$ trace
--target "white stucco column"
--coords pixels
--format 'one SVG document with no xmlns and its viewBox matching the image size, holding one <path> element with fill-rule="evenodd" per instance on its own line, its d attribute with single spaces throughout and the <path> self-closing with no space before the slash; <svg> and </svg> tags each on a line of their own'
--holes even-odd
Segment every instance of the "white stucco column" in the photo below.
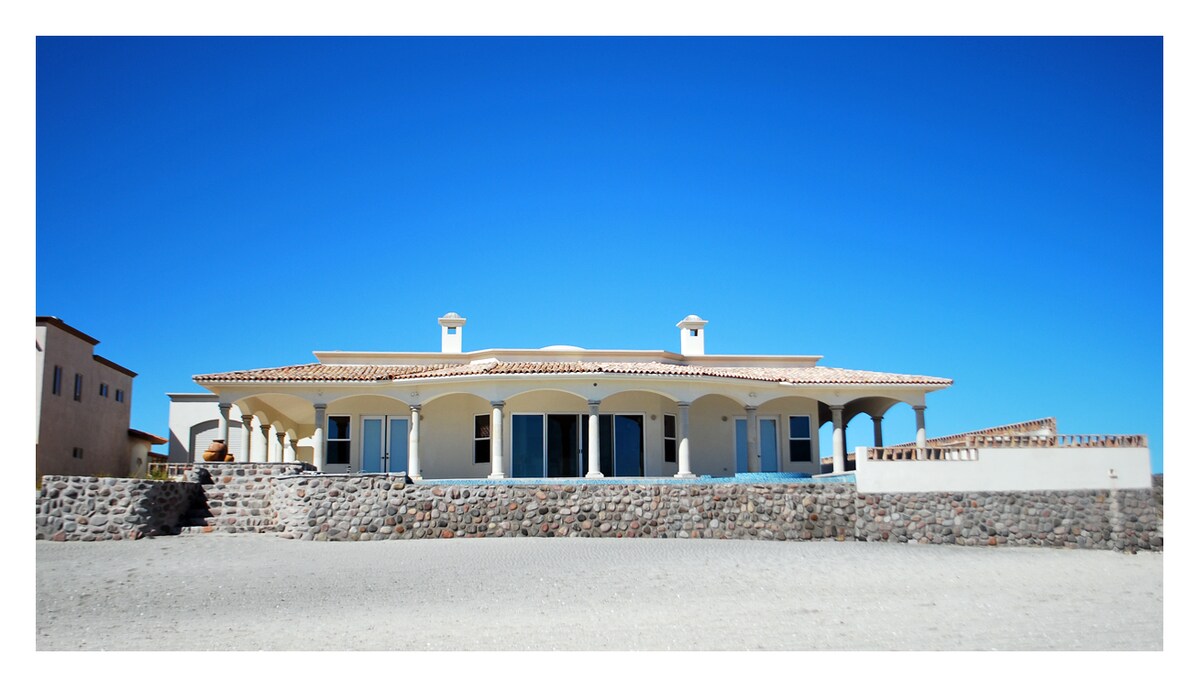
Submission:
<svg viewBox="0 0 1200 688">
<path fill-rule="evenodd" d="M 686 402 L 678 402 L 677 442 L 678 464 L 678 472 L 674 477 L 681 478 L 694 478 L 695 476 L 690 469 L 689 424 L 689 412 L 690 404 Z"/>
<path fill-rule="evenodd" d="M 229 415 L 232 403 L 218 403 L 218 409 L 219 413 L 218 418 L 218 438 L 223 441 L 228 449 L 229 429 Z"/>
<path fill-rule="evenodd" d="M 276 442 L 273 448 L 274 450 L 271 459 L 272 462 L 278 462 L 282 463 L 284 460 L 284 450 L 286 439 L 286 433 L 278 431 L 276 433 Z"/>
<path fill-rule="evenodd" d="M 747 457 L 748 471 L 753 473 L 761 471 L 760 457 L 758 453 L 758 431 L 757 406 L 745 406 L 746 413 Z"/>
<path fill-rule="evenodd" d="M 242 415 L 241 446 L 240 455 L 236 457 L 239 462 L 250 462 L 250 451 L 252 444 L 252 428 L 254 416 L 247 414 Z"/>
<path fill-rule="evenodd" d="M 916 446 L 919 448 L 926 448 L 926 438 L 925 417 L 924 413 L 926 409 L 926 405 L 913 405 L 916 419 Z"/>
<path fill-rule="evenodd" d="M 322 403 L 314 403 L 315 429 L 313 436 L 313 463 L 318 471 L 323 472 L 326 466 L 325 461 L 325 442 L 324 440 L 326 420 L 326 404 Z"/>
<path fill-rule="evenodd" d="M 832 440 L 833 448 L 833 472 L 840 473 L 845 471 L 846 456 L 844 427 L 842 415 L 844 407 L 840 405 L 831 405 L 833 432 Z"/>
<path fill-rule="evenodd" d="M 297 459 L 296 454 L 296 440 L 286 437 L 284 438 L 283 461 L 286 463 L 296 462 Z"/>
<path fill-rule="evenodd" d="M 874 428 L 874 447 L 882 447 L 883 445 L 882 423 L 883 417 L 881 416 L 871 416 Z"/>
<path fill-rule="evenodd" d="M 268 461 L 268 455 L 270 440 L 270 436 L 271 424 L 264 423 L 260 425 L 261 438 L 256 438 L 253 447 L 252 461 L 258 463 L 264 463 Z"/>
<path fill-rule="evenodd" d="M 503 401 L 493 401 L 492 404 L 490 433 L 491 437 L 491 472 L 488 479 L 502 479 L 506 477 L 503 468 L 503 408 L 505 404 Z"/>
<path fill-rule="evenodd" d="M 600 469 L 600 427 L 599 412 L 600 400 L 588 400 L 588 468 L 585 478 L 600 478 L 605 477 Z"/>
<path fill-rule="evenodd" d="M 419 450 L 420 446 L 419 438 L 420 434 L 420 414 L 421 406 L 417 404 L 410 405 L 411 413 L 409 432 L 409 476 L 415 480 L 421 479 L 420 456 Z"/>
</svg>

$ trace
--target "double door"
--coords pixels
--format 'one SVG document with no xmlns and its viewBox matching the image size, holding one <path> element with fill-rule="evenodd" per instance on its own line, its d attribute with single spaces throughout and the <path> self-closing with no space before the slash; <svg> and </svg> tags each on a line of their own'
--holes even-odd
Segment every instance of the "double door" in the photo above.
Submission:
<svg viewBox="0 0 1200 688">
<path fill-rule="evenodd" d="M 777 417 L 759 417 L 759 451 L 761 458 L 760 472 L 779 472 L 779 447 Z M 742 417 L 735 420 L 735 441 L 736 473 L 742 473 L 750 472 L 747 452 L 746 418 Z"/>
<path fill-rule="evenodd" d="M 408 468 L 408 435 L 409 421 L 408 417 L 382 416 L 365 416 L 362 418 L 361 471 L 367 473 L 406 472 Z"/>
</svg>

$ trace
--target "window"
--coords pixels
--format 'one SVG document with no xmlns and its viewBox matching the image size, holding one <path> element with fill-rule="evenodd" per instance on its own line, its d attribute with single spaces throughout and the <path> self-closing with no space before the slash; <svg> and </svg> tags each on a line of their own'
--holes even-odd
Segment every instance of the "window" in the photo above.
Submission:
<svg viewBox="0 0 1200 688">
<path fill-rule="evenodd" d="M 663 418 L 664 422 L 664 461 L 673 463 L 677 462 L 676 420 L 676 416 L 671 414 L 664 414 Z"/>
<path fill-rule="evenodd" d="M 491 459 L 491 448 L 490 415 L 486 414 L 474 415 L 474 463 L 489 463 Z"/>
<path fill-rule="evenodd" d="M 117 402 L 124 403 L 124 391 L 118 388 L 115 392 L 115 399 Z"/>
<path fill-rule="evenodd" d="M 350 416 L 328 416 L 327 456 L 326 464 L 350 464 Z"/>
<path fill-rule="evenodd" d="M 694 337 L 698 336 L 698 332 L 700 332 L 696 329 L 689 329 L 689 332 L 690 336 Z"/>
<path fill-rule="evenodd" d="M 457 333 L 456 332 L 457 328 L 453 326 L 447 328 L 447 333 L 452 335 Z"/>
<path fill-rule="evenodd" d="M 789 416 L 789 457 L 792 462 L 807 462 L 812 461 L 812 443 L 810 421 L 810 416 Z"/>
<path fill-rule="evenodd" d="M 55 395 L 61 395 L 63 370 L 61 366 L 55 365 L 53 371 L 53 378 L 52 393 Z"/>
<path fill-rule="evenodd" d="M 109 390 L 109 386 L 105 383 L 100 383 L 99 388 L 99 395 L 106 398 L 108 397 Z"/>
<path fill-rule="evenodd" d="M 73 397 L 75 401 L 81 401 L 82 397 L 83 383 L 83 376 L 79 374 L 75 374 L 74 395 Z"/>
<path fill-rule="evenodd" d="M 78 459 L 83 459 L 83 449 L 79 447 L 74 447 L 72 450 L 72 457 Z"/>
</svg>

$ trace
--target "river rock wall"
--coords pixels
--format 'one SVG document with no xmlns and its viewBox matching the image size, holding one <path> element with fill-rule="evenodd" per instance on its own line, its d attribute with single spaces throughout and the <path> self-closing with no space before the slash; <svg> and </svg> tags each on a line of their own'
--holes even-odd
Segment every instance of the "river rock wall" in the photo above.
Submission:
<svg viewBox="0 0 1200 688">
<path fill-rule="evenodd" d="M 150 535 L 177 534 L 179 520 L 196 502 L 204 499 L 201 487 L 195 483 L 150 480 L 47 475 L 43 479 L 37 503 L 36 519 L 36 539 L 85 541 L 135 539 Z"/>
</svg>

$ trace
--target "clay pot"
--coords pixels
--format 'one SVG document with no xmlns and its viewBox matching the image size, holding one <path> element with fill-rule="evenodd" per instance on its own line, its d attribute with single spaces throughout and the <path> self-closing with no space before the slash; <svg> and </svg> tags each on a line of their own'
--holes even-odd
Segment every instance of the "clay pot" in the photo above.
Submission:
<svg viewBox="0 0 1200 688">
<path fill-rule="evenodd" d="M 206 450 L 202 454 L 204 461 L 215 462 L 221 462 L 226 460 L 228 452 L 225 442 L 221 440 L 214 440 Z"/>
</svg>

